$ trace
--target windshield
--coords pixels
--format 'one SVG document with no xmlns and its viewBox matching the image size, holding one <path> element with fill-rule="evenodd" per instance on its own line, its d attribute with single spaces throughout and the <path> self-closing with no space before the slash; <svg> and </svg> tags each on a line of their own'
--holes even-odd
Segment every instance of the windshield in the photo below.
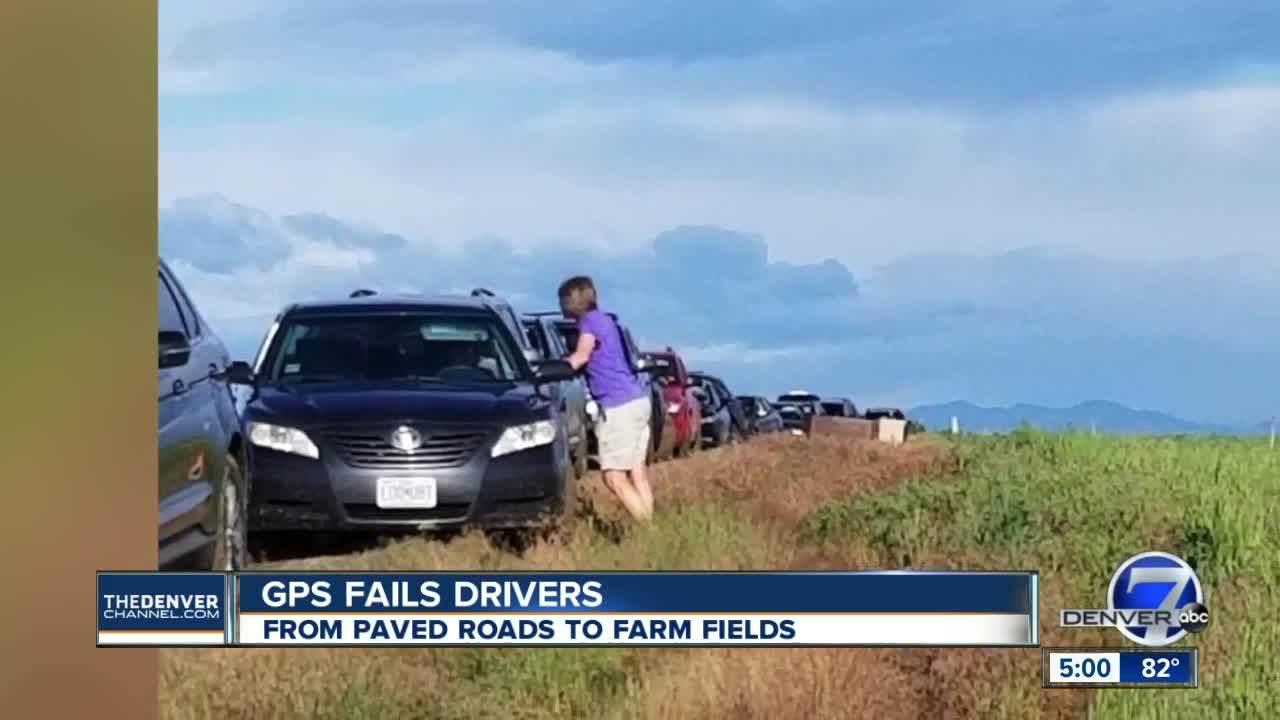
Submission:
<svg viewBox="0 0 1280 720">
<path fill-rule="evenodd" d="M 671 359 L 667 356 L 654 354 L 645 356 L 652 370 L 651 375 L 664 385 L 672 383 L 676 380 L 675 367 Z"/>
<path fill-rule="evenodd" d="M 270 380 L 288 382 L 335 380 L 436 380 L 450 382 L 507 382 L 519 379 L 521 370 L 509 340 L 494 321 L 471 317 L 419 316 L 347 317 L 307 318 L 291 321 L 280 329 L 280 339 L 264 366 Z"/>
<path fill-rule="evenodd" d="M 788 414 L 792 413 L 809 414 L 813 414 L 817 408 L 813 402 L 800 401 L 786 398 L 781 398 L 775 404 L 783 414 Z"/>
<path fill-rule="evenodd" d="M 821 399 L 816 395 L 800 393 L 787 393 L 778 397 L 778 402 L 783 403 L 810 404 L 818 403 Z"/>
</svg>

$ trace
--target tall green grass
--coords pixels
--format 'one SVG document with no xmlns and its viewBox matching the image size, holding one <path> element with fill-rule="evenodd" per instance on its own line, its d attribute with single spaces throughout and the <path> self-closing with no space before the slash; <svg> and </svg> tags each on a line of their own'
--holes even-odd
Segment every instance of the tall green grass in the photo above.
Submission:
<svg viewBox="0 0 1280 720">
<path fill-rule="evenodd" d="M 812 516 L 801 534 L 805 541 L 819 543 L 868 542 L 888 565 L 911 565 L 919 558 L 943 554 L 963 558 L 971 567 L 1037 569 L 1042 573 L 1044 623 L 1050 626 L 1059 607 L 1100 607 L 1108 580 L 1118 563 L 1138 551 L 1163 550 L 1180 554 L 1194 566 L 1204 585 L 1211 626 L 1188 643 L 1201 646 L 1202 688 L 1194 691 L 1108 690 L 1097 693 L 1090 707 L 1090 716 L 1123 718 L 1280 717 L 1280 625 L 1272 619 L 1280 615 L 1280 547 L 1280 451 L 1271 450 L 1264 441 L 1227 438 L 1132 438 L 1071 433 L 1049 434 L 1024 428 L 1004 437 L 970 437 L 959 440 L 960 472 L 956 479 L 920 479 L 890 492 L 825 506 Z M 1062 644 L 1122 643 L 1118 632 L 1071 635 L 1056 630 L 1050 634 Z M 1032 678 L 1011 678 L 1013 696 L 1030 696 Z"/>
</svg>

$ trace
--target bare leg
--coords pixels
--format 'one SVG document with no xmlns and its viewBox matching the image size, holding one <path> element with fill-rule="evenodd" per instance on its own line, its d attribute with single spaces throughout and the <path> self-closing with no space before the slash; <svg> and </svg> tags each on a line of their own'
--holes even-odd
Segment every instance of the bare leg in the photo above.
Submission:
<svg viewBox="0 0 1280 720">
<path fill-rule="evenodd" d="M 647 469 L 646 465 L 642 463 L 633 468 L 630 473 L 630 480 L 635 492 L 643 504 L 646 518 L 651 517 L 654 510 L 654 500 L 651 485 L 648 478 Z"/>
<path fill-rule="evenodd" d="M 637 519 L 645 519 L 647 515 L 645 502 L 628 479 L 625 471 L 617 470 L 605 470 L 603 474 L 606 486 L 616 495 L 631 515 Z"/>
</svg>

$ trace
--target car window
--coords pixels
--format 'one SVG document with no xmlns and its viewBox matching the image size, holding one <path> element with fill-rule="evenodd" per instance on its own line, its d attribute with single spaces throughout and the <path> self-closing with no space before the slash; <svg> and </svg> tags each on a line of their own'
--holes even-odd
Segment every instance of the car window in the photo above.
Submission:
<svg viewBox="0 0 1280 720">
<path fill-rule="evenodd" d="M 714 384 L 710 382 L 703 382 L 702 386 L 707 394 L 710 406 L 718 408 L 722 403 L 718 390 Z"/>
<path fill-rule="evenodd" d="M 579 330 L 575 323 L 569 322 L 557 323 L 557 328 L 566 347 L 571 351 L 576 349 L 579 337 Z"/>
<path fill-rule="evenodd" d="M 545 357 L 549 358 L 551 354 L 543 341 L 542 334 L 536 322 L 524 323 L 524 328 L 528 342 L 531 346 Z"/>
<path fill-rule="evenodd" d="M 200 338 L 203 332 L 199 317 L 182 284 L 170 275 L 170 285 L 183 317 L 187 324 L 189 333 L 192 338 Z"/>
<path fill-rule="evenodd" d="M 163 332 L 179 332 L 191 336 L 184 317 L 163 274 L 158 274 L 159 298 L 159 330 Z"/>
<path fill-rule="evenodd" d="M 675 367 L 671 360 L 668 356 L 656 355 L 648 355 L 647 359 L 653 369 L 652 376 L 659 380 L 662 384 L 671 384 L 677 379 Z"/>
<path fill-rule="evenodd" d="M 542 331 L 546 341 L 552 359 L 561 359 L 570 355 L 571 349 L 565 343 L 563 336 L 553 324 L 543 324 Z"/>
<path fill-rule="evenodd" d="M 265 363 L 269 379 L 284 382 L 314 380 L 438 380 L 450 382 L 509 382 L 520 378 L 515 350 L 497 321 L 472 317 L 408 316 L 302 318 L 285 322 L 279 334 L 281 338 Z"/>
<path fill-rule="evenodd" d="M 541 329 L 541 337 L 543 337 L 547 346 L 547 351 L 551 359 L 559 359 L 568 355 L 568 349 L 564 346 L 562 336 L 551 326 L 540 323 Z"/>
</svg>

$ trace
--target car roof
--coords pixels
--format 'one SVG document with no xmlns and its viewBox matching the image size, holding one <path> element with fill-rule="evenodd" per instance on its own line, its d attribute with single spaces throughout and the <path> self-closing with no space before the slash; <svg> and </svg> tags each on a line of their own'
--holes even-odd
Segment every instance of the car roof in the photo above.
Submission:
<svg viewBox="0 0 1280 720">
<path fill-rule="evenodd" d="M 477 314 L 488 313 L 505 304 L 499 299 L 461 295 L 424 295 L 410 294 L 388 295 L 377 294 L 324 301 L 312 301 L 295 303 L 286 309 L 285 314 L 359 314 L 371 312 L 438 311 L 460 311 Z"/>
</svg>

